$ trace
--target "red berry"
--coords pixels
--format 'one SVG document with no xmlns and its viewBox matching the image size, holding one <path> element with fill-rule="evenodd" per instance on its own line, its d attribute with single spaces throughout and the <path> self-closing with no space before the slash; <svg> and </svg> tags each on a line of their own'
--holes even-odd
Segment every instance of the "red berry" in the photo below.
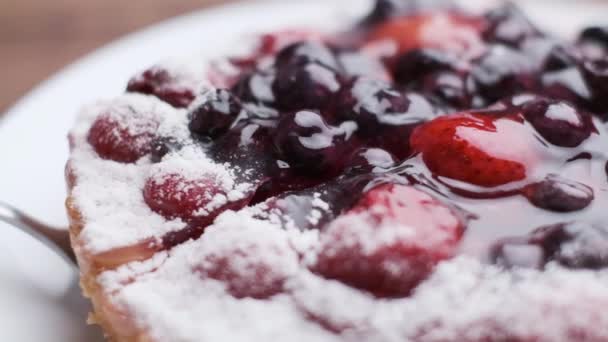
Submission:
<svg viewBox="0 0 608 342">
<path fill-rule="evenodd" d="M 361 200 L 348 212 L 334 221 L 321 236 L 321 248 L 313 270 L 327 278 L 339 280 L 354 287 L 366 290 L 379 297 L 392 297 L 405 296 L 431 273 L 436 264 L 453 256 L 458 246 L 464 228 L 462 222 L 455 212 L 426 193 L 409 186 L 393 184 L 387 184 L 375 188 L 365 194 Z"/>
<path fill-rule="evenodd" d="M 396 18 L 387 21 L 373 31 L 370 38 L 372 42 L 379 41 L 392 40 L 397 44 L 399 54 L 418 48 L 434 48 L 451 51 L 457 53 L 476 55 L 482 51 L 483 45 L 480 32 L 483 26 L 483 20 L 454 14 L 433 13 L 431 14 L 422 14 Z"/>
<path fill-rule="evenodd" d="M 170 72 L 165 69 L 157 67 L 153 67 L 130 79 L 128 84 L 127 91 L 140 93 L 144 94 L 153 95 L 175 107 L 182 108 L 187 107 L 193 101 L 195 90 L 191 80 L 186 80 L 184 76 L 180 76 Z"/>
<path fill-rule="evenodd" d="M 282 231 L 256 225 L 256 221 L 250 221 L 238 229 L 232 229 L 219 223 L 203 237 L 201 249 L 204 254 L 202 260 L 193 268 L 201 277 L 213 279 L 224 283 L 228 292 L 236 298 L 249 298 L 264 299 L 283 292 L 285 280 L 297 270 L 298 261 L 297 254 L 291 248 Z"/>
<path fill-rule="evenodd" d="M 523 123 L 520 116 L 505 116 L 501 117 L 479 114 L 460 113 L 442 117 L 433 120 L 415 129 L 410 139 L 410 143 L 414 151 L 422 153 L 423 160 L 429 169 L 439 176 L 446 177 L 486 187 L 497 186 L 516 181 L 524 180 L 537 159 L 533 151 L 533 146 L 536 142 L 532 133 Z"/>
<path fill-rule="evenodd" d="M 151 143 L 154 137 L 159 124 L 155 119 L 135 112 L 127 113 L 110 112 L 101 115 L 95 120 L 89 131 L 87 139 L 99 156 L 105 159 L 126 163 L 133 163 L 151 151 Z"/>
<path fill-rule="evenodd" d="M 206 225 L 212 223 L 214 218 L 222 212 L 230 208 L 242 207 L 246 205 L 247 199 L 240 200 L 231 202 L 227 197 L 226 191 L 219 182 L 213 175 L 203 178 L 191 180 L 177 174 L 170 174 L 162 176 L 148 178 L 143 191 L 143 196 L 146 203 L 153 211 L 169 219 L 180 218 L 186 221 L 192 221 Z"/>
</svg>

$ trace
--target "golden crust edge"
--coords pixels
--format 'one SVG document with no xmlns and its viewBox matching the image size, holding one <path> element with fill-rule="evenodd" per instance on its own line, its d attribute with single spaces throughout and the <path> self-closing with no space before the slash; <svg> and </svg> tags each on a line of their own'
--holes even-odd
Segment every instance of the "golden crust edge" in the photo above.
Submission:
<svg viewBox="0 0 608 342">
<path fill-rule="evenodd" d="M 112 302 L 111 293 L 106 292 L 98 282 L 97 278 L 105 269 L 96 264 L 91 254 L 86 252 L 83 247 L 83 243 L 79 237 L 80 233 L 86 224 L 82 215 L 78 208 L 75 198 L 70 193 L 76 182 L 74 175 L 69 170 L 66 174 L 69 195 L 65 203 L 67 215 L 69 220 L 69 233 L 71 246 L 74 251 L 79 268 L 80 284 L 83 296 L 91 301 L 93 310 L 86 319 L 87 323 L 100 326 L 104 333 L 106 340 L 112 342 L 157 342 L 135 324 L 135 319 L 115 306 Z"/>
</svg>

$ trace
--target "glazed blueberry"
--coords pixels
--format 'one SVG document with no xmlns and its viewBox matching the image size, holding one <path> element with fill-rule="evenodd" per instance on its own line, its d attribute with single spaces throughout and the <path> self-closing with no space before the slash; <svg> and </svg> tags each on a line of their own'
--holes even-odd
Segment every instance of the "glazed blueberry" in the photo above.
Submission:
<svg viewBox="0 0 608 342">
<path fill-rule="evenodd" d="M 275 97 L 272 88 L 272 84 L 275 78 L 275 74 L 274 70 L 255 70 L 251 72 L 243 74 L 238 80 L 230 91 L 242 101 L 270 105 L 274 103 Z"/>
<path fill-rule="evenodd" d="M 585 79 L 584 72 L 577 66 L 572 66 L 564 69 L 543 73 L 540 78 L 540 84 L 543 94 L 548 97 L 564 100 L 583 106 L 588 107 L 592 98 L 591 90 L 587 80 Z"/>
<path fill-rule="evenodd" d="M 440 102 L 457 109 L 462 109 L 474 107 L 481 107 L 486 101 L 475 95 L 477 91 L 477 85 L 469 75 L 464 75 L 452 72 L 439 72 L 437 73 L 429 74 L 424 77 L 419 88 L 421 92 Z"/>
<path fill-rule="evenodd" d="M 490 102 L 500 100 L 501 98 L 534 88 L 535 84 L 533 65 L 529 58 L 518 51 L 503 45 L 492 45 L 487 53 L 475 61 L 471 70 L 471 74 L 477 85 L 481 94 Z"/>
<path fill-rule="evenodd" d="M 496 244 L 492 250 L 491 256 L 494 262 L 505 267 L 528 267 L 541 269 L 549 262 L 556 262 L 566 267 L 576 269 L 592 269 L 596 270 L 608 267 L 608 231 L 603 225 L 584 222 L 572 222 L 552 225 L 540 228 L 525 237 L 504 239 Z"/>
<path fill-rule="evenodd" d="M 278 53 L 275 60 L 275 66 L 279 69 L 289 65 L 302 65 L 310 63 L 318 63 L 328 68 L 335 70 L 339 69 L 336 57 L 329 47 L 320 42 L 309 41 L 307 42 L 301 42 L 290 45 L 285 48 Z"/>
<path fill-rule="evenodd" d="M 332 97 L 340 88 L 340 82 L 338 74 L 333 70 L 317 62 L 308 62 L 301 64 L 289 64 L 280 68 L 272 85 L 272 89 L 277 102 L 278 107 L 282 110 L 287 111 L 305 109 L 324 109 L 327 105 Z"/>
<path fill-rule="evenodd" d="M 390 81 L 392 77 L 391 76 L 380 59 L 352 50 L 344 50 L 337 53 L 338 60 L 342 74 L 346 77 L 357 77 L 361 76 L 379 80 Z"/>
<path fill-rule="evenodd" d="M 352 170 L 371 170 L 375 168 L 387 169 L 394 166 L 396 158 L 391 153 L 379 148 L 361 148 L 354 152 L 347 163 L 348 167 Z"/>
<path fill-rule="evenodd" d="M 154 95 L 176 107 L 185 108 L 191 103 L 195 96 L 191 89 L 180 84 L 179 77 L 171 74 L 168 70 L 156 67 L 153 67 L 134 77 L 130 80 L 127 87 L 127 91 L 140 93 Z"/>
<path fill-rule="evenodd" d="M 410 101 L 406 96 L 396 89 L 391 87 L 390 84 L 377 80 L 366 78 L 356 78 L 342 88 L 338 96 L 336 114 L 339 120 L 343 121 L 350 120 L 356 122 L 359 127 L 358 133 L 368 136 L 377 134 L 383 125 L 388 125 L 397 126 L 415 123 L 408 110 L 410 106 Z"/>
<path fill-rule="evenodd" d="M 363 20 L 362 24 L 367 25 L 371 25 L 375 24 L 380 23 L 390 18 L 395 15 L 398 10 L 403 7 L 404 2 L 399 0 L 376 0 L 373 8 L 371 13 Z"/>
<path fill-rule="evenodd" d="M 497 265 L 507 268 L 523 268 L 542 269 L 546 263 L 546 258 L 545 253 L 542 247 L 536 244 L 529 243 L 524 239 L 511 238 L 499 242 L 492 248 L 491 253 L 492 262 Z"/>
<path fill-rule="evenodd" d="M 210 149 L 210 155 L 216 160 L 220 162 L 229 162 L 241 167 L 246 168 L 263 169 L 265 164 L 271 159 L 270 154 L 272 150 L 272 138 L 278 122 L 278 113 L 272 110 L 262 107 L 247 105 L 248 116 L 238 120 L 226 133 L 214 141 Z"/>
<path fill-rule="evenodd" d="M 203 100 L 188 112 L 190 121 L 188 126 L 191 132 L 203 136 L 208 136 L 214 138 L 225 133 L 237 117 L 243 110 L 240 101 L 227 90 L 222 89 L 218 89 L 204 95 Z"/>
<path fill-rule="evenodd" d="M 395 81 L 402 85 L 407 85 L 420 80 L 425 74 L 432 73 L 443 71 L 451 71 L 456 70 L 457 64 L 457 59 L 449 53 L 443 51 L 432 49 L 415 49 L 404 54 L 399 57 L 396 62 L 394 72 Z"/>
<path fill-rule="evenodd" d="M 608 267 L 608 231 L 603 224 L 572 223 L 564 227 L 570 238 L 562 243 L 559 250 L 554 254 L 553 258 L 561 264 L 567 267 L 575 269 L 600 269 Z"/>
<path fill-rule="evenodd" d="M 557 212 L 571 212 L 581 210 L 590 205 L 594 198 L 594 193 L 592 188 L 579 182 L 572 181 L 556 175 L 549 175 L 545 180 L 527 187 L 525 194 L 532 204 L 540 208 Z"/>
<path fill-rule="evenodd" d="M 522 111 L 524 116 L 545 139 L 554 145 L 565 147 L 574 147 L 578 146 L 586 140 L 595 130 L 590 114 L 577 108 L 565 101 L 553 100 L 545 98 L 537 98 L 536 100 L 530 101 L 522 106 Z"/>
<path fill-rule="evenodd" d="M 526 38 L 539 35 L 542 33 L 533 25 L 522 11 L 516 5 L 508 3 L 500 7 L 491 11 L 485 16 L 488 23 L 487 29 L 483 32 L 483 36 L 487 41 L 504 43 L 516 46 Z"/>
<path fill-rule="evenodd" d="M 372 25 L 381 23 L 393 17 L 419 12 L 442 10 L 450 10 L 453 6 L 453 2 L 449 0 L 411 0 L 407 1 L 397 0 L 376 0 L 373 8 L 370 14 L 362 22 L 363 25 Z"/>
<path fill-rule="evenodd" d="M 583 30 L 579 37 L 579 41 L 585 41 L 597 43 L 604 46 L 606 48 L 608 48 L 608 26 L 599 27 L 595 26 L 593 27 L 589 27 Z"/>
<path fill-rule="evenodd" d="M 583 65 L 582 69 L 583 77 L 588 83 L 592 93 L 592 106 L 594 110 L 602 113 L 602 114 L 608 110 L 608 57 L 602 58 L 604 59 L 586 61 Z"/>
<path fill-rule="evenodd" d="M 562 45 L 557 45 L 552 48 L 549 53 L 544 62 L 542 67 L 544 71 L 557 71 L 565 69 L 572 67 L 576 67 L 579 62 L 579 59 L 576 52 L 572 48 Z"/>
<path fill-rule="evenodd" d="M 400 160 L 409 155 L 408 137 L 414 127 L 419 124 L 430 119 L 435 116 L 435 109 L 433 105 L 419 94 L 411 93 L 403 93 L 382 81 L 365 78 L 356 78 L 342 88 L 337 98 L 334 110 L 338 121 L 354 121 L 358 126 L 357 135 L 375 147 L 383 148 L 396 155 Z"/>
<path fill-rule="evenodd" d="M 182 148 L 182 144 L 176 139 L 172 137 L 156 137 L 151 143 L 150 151 L 151 161 L 155 163 L 160 162 L 164 156 L 171 152 L 177 151 Z"/>
<path fill-rule="evenodd" d="M 285 161 L 294 169 L 315 174 L 335 174 L 342 169 L 345 157 L 355 148 L 357 143 L 353 137 L 356 126 L 353 122 L 344 122 L 339 126 L 332 126 L 327 123 L 319 112 L 309 111 L 298 111 L 283 116 L 276 131 L 277 133 L 274 139 L 275 147 L 281 160 Z"/>
</svg>

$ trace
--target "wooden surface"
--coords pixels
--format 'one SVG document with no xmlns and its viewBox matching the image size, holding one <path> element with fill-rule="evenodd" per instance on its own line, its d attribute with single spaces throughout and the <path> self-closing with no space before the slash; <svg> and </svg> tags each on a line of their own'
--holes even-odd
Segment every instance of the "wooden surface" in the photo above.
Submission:
<svg viewBox="0 0 608 342">
<path fill-rule="evenodd" d="M 112 0 L 0 0 L 0 69 L 2 73 L 0 84 L 0 115 L 20 97 L 37 84 L 67 64 L 102 45 L 127 33 L 167 18 L 207 6 L 225 2 L 225 0 L 148 0 L 142 1 Z"/>
</svg>

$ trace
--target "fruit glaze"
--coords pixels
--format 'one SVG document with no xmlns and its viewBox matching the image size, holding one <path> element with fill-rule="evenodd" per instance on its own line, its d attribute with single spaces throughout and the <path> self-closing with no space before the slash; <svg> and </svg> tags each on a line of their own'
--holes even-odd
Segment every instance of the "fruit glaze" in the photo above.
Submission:
<svg viewBox="0 0 608 342">
<path fill-rule="evenodd" d="M 72 234 L 83 272 L 96 273 L 92 289 L 100 289 L 106 303 L 95 303 L 99 315 L 123 317 L 122 321 L 105 323 L 118 340 L 144 332 L 147 341 L 353 341 L 608 341 L 608 315 L 602 308 L 608 299 L 608 183 L 608 27 L 588 27 L 572 42 L 544 33 L 510 3 L 481 14 L 472 14 L 444 2 L 378 0 L 370 14 L 347 31 L 331 34 L 307 30 L 279 32 L 262 36 L 257 47 L 245 55 L 216 61 L 200 68 L 160 64 L 131 79 L 125 96 L 86 107 L 71 135 L 72 156 L 67 168 L 70 188 L 69 209 L 78 216 L 77 232 Z"/>
</svg>

